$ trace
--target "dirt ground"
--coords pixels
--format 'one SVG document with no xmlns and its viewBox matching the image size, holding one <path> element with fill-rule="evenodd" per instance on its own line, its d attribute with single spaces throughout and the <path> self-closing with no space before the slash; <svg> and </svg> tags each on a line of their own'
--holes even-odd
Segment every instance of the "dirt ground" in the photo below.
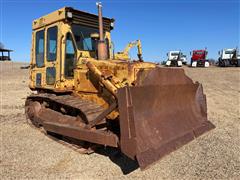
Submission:
<svg viewBox="0 0 240 180">
<path fill-rule="evenodd" d="M 135 162 L 131 162 L 125 158 L 120 156 L 107 156 L 101 153 L 96 153 L 89 155 L 82 155 L 75 151 L 65 146 L 54 141 L 28 125 L 26 122 L 24 112 L 24 103 L 26 96 L 31 93 L 28 87 L 28 70 L 24 70 L 20 69 L 21 63 L 4 62 L 0 62 L 0 120 L 1 144 L 0 175 L 1 179 L 240 179 L 240 68 L 217 68 L 217 67 L 193 69 L 194 68 L 185 68 L 186 73 L 193 79 L 202 83 L 207 96 L 208 110 L 208 117 L 210 121 L 216 125 L 216 128 L 167 156 L 145 171 L 140 171 Z"/>
</svg>

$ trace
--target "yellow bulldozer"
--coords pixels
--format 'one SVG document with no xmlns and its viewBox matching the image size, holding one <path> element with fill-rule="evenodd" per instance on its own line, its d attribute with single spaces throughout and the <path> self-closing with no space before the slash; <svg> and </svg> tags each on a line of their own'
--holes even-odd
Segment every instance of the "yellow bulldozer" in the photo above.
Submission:
<svg viewBox="0 0 240 180">
<path fill-rule="evenodd" d="M 114 20 L 102 16 L 102 5 L 98 3 L 98 15 L 91 14 L 68 7 L 65 7 L 33 21 L 32 28 L 32 41 L 29 88 L 34 92 L 26 98 L 25 109 L 27 117 L 34 126 L 57 138 L 65 140 L 87 150 L 95 150 L 97 146 L 109 147 L 118 149 L 129 158 L 137 161 L 141 169 L 144 169 L 161 158 L 214 127 L 212 123 L 207 120 L 207 113 L 206 96 L 204 95 L 202 85 L 186 76 L 183 69 L 167 68 L 162 68 L 153 63 L 145 62 L 141 59 L 137 61 L 133 61 L 119 58 L 114 59 L 115 55 L 111 44 L 111 31 L 113 27 Z"/>
</svg>

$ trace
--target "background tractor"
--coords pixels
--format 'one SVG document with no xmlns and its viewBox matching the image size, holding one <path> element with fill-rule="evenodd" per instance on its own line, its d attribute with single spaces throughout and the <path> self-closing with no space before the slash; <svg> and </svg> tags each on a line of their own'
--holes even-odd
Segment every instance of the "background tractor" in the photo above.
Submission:
<svg viewBox="0 0 240 180">
<path fill-rule="evenodd" d="M 135 40 L 137 41 L 133 41 L 129 43 L 128 43 L 124 50 L 120 52 L 118 52 L 115 54 L 114 55 L 114 59 L 123 60 L 130 60 L 129 53 L 130 49 L 136 46 L 138 51 L 138 55 L 137 53 L 138 59 L 139 61 L 143 61 L 142 54 L 142 48 L 141 41 L 139 40 Z"/>
</svg>

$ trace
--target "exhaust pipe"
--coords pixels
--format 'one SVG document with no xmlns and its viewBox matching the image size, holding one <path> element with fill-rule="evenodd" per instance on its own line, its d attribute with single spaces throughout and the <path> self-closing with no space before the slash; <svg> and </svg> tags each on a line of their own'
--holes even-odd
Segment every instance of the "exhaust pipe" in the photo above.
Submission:
<svg viewBox="0 0 240 180">
<path fill-rule="evenodd" d="M 102 6 L 101 2 L 97 2 L 96 4 L 98 8 L 99 25 L 99 34 L 98 49 L 98 59 L 103 60 L 109 59 L 108 58 L 108 54 L 107 47 L 106 43 L 104 39 L 103 29 L 103 25 L 102 10 Z"/>
</svg>

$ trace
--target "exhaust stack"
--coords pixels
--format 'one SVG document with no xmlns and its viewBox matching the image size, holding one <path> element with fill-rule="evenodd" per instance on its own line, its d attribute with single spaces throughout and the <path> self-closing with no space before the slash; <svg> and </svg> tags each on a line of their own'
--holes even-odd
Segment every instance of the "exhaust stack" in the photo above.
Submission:
<svg viewBox="0 0 240 180">
<path fill-rule="evenodd" d="M 99 25 L 99 38 L 100 36 L 98 43 L 98 59 L 103 60 L 104 60 L 108 59 L 108 55 L 106 41 L 105 43 L 103 32 L 103 25 L 102 10 L 102 6 L 101 2 L 97 2 L 96 4 L 98 8 Z"/>
</svg>

